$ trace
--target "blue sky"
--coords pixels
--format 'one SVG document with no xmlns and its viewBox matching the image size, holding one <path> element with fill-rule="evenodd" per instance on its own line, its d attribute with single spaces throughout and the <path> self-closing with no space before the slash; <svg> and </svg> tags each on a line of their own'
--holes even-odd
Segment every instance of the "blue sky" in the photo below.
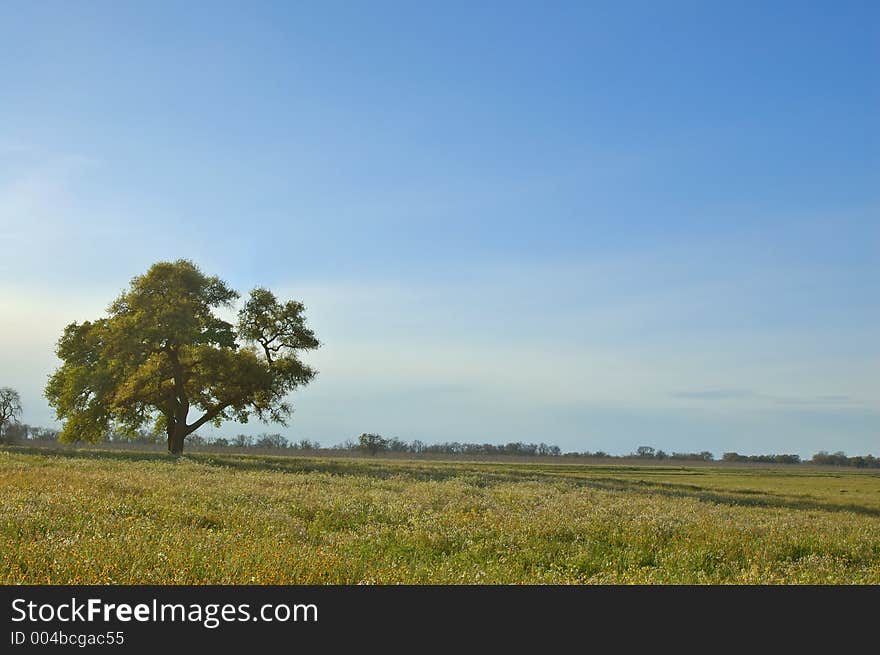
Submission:
<svg viewBox="0 0 880 655">
<path fill-rule="evenodd" d="M 644 444 L 670 450 L 812 453 L 819 449 L 880 454 L 880 73 L 880 7 L 873 2 L 638 3 L 119 3 L 5 2 L 0 10 L 0 381 L 22 391 L 27 423 L 49 424 L 53 417 L 40 392 L 56 362 L 52 350 L 65 323 L 97 317 L 128 281 L 155 261 L 187 257 L 244 292 L 259 284 L 304 301 L 323 348 L 309 357 L 320 377 L 293 398 L 297 410 L 287 436 L 336 443 L 366 431 L 425 441 L 545 441 L 569 449 L 627 453 Z M 276 430 L 252 423 L 220 432 Z"/>
</svg>

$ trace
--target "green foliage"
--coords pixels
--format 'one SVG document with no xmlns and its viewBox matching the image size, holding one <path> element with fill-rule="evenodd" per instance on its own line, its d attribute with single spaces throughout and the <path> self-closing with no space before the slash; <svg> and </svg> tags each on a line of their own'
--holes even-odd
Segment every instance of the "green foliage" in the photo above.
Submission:
<svg viewBox="0 0 880 655">
<path fill-rule="evenodd" d="M 359 448 L 371 455 L 376 455 L 378 452 L 387 450 L 390 442 L 379 434 L 365 433 L 360 435 L 359 440 Z"/>
<path fill-rule="evenodd" d="M 145 274 L 134 278 L 129 288 L 110 305 L 107 317 L 66 326 L 56 351 L 63 364 L 51 377 L 44 393 L 60 419 L 65 421 L 60 439 L 67 442 L 103 440 L 110 431 L 135 434 L 145 425 L 167 436 L 169 451 L 182 453 L 184 439 L 206 423 L 218 425 L 225 420 L 247 421 L 250 416 L 284 424 L 292 409 L 285 399 L 287 394 L 310 381 L 317 373 L 298 359 L 297 351 L 319 347 L 313 333 L 305 327 L 302 304 L 293 302 L 282 305 L 266 289 L 255 289 L 239 316 L 238 327 L 216 316 L 215 310 L 231 307 L 239 294 L 217 277 L 205 275 L 189 260 L 155 263 Z M 191 424 L 188 417 L 193 410 L 200 414 Z"/>
<path fill-rule="evenodd" d="M 240 336 L 261 346 L 268 361 L 296 350 L 317 348 L 319 344 L 314 334 L 305 324 L 304 305 L 296 301 L 279 302 L 272 292 L 263 288 L 257 288 L 252 291 L 249 299 L 240 313 L 239 332 Z"/>
<path fill-rule="evenodd" d="M 277 433 L 273 434 L 268 434 L 264 433 L 255 439 L 255 447 L 269 449 L 280 449 L 287 448 L 289 445 L 286 438 Z"/>
<path fill-rule="evenodd" d="M 793 454 L 778 454 L 756 455 L 741 455 L 735 452 L 724 452 L 722 460 L 726 462 L 749 463 L 793 464 L 797 464 L 801 462 L 800 456 Z"/>
<path fill-rule="evenodd" d="M 844 452 L 840 451 L 833 453 L 829 453 L 825 451 L 820 451 L 812 456 L 811 463 L 820 465 L 831 466 L 849 466 L 859 468 L 880 468 L 880 459 L 871 455 L 859 456 L 847 456 Z"/>
</svg>

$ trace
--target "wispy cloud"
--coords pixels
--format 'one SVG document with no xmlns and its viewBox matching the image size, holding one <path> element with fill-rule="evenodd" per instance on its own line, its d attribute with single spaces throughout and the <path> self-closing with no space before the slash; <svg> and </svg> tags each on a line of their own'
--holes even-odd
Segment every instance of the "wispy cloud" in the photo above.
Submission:
<svg viewBox="0 0 880 655">
<path fill-rule="evenodd" d="M 858 400 L 850 395 L 840 394 L 833 394 L 809 396 L 779 396 L 763 393 L 750 389 L 705 389 L 674 392 L 671 396 L 677 398 L 700 401 L 733 400 L 740 400 L 744 399 L 765 401 L 775 405 L 798 406 L 819 406 L 823 407 L 860 404 Z"/>
<path fill-rule="evenodd" d="M 817 406 L 840 405 L 850 405 L 859 403 L 856 399 L 847 395 L 820 395 L 809 397 L 785 397 L 781 398 L 775 397 L 771 399 L 778 404 L 785 405 Z"/>
<path fill-rule="evenodd" d="M 699 390 L 675 392 L 671 394 L 673 397 L 680 398 L 698 400 L 720 400 L 735 399 L 752 398 L 760 396 L 755 392 L 748 389 L 708 389 L 706 390 Z"/>
</svg>

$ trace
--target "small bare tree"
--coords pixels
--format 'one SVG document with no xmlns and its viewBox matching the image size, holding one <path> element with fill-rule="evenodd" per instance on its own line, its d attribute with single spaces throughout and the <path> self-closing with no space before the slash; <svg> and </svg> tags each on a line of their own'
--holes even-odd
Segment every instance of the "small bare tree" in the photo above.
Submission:
<svg viewBox="0 0 880 655">
<path fill-rule="evenodd" d="M 2 387 L 0 390 L 0 440 L 6 440 L 7 425 L 17 422 L 22 413 L 21 399 L 19 393 L 13 389 L 8 387 Z"/>
</svg>

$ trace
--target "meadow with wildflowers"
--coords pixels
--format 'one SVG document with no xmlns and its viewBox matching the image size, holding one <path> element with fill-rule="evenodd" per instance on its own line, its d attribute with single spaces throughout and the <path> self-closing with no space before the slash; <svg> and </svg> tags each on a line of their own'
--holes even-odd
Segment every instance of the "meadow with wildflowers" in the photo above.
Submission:
<svg viewBox="0 0 880 655">
<path fill-rule="evenodd" d="M 805 467 L 645 466 L 317 458 L 203 454 L 174 458 L 162 454 L 73 449 L 48 451 L 16 448 L 0 449 L 0 582 L 7 584 L 494 584 L 594 583 L 741 584 L 765 583 L 880 584 L 880 473 Z"/>
</svg>

